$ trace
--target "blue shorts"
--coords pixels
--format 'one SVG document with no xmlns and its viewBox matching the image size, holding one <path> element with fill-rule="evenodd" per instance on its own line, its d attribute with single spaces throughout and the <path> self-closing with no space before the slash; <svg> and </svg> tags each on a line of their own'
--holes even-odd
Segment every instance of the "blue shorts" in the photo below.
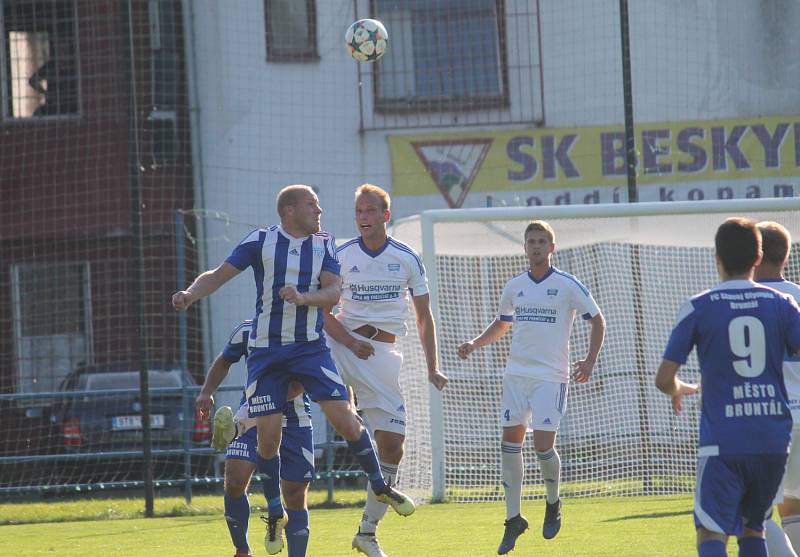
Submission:
<svg viewBox="0 0 800 557">
<path fill-rule="evenodd" d="M 312 427 L 284 427 L 282 433 L 280 452 L 281 465 L 280 474 L 282 480 L 304 483 L 312 481 L 314 477 L 314 453 Z M 252 427 L 231 442 L 226 451 L 226 459 L 246 460 L 255 464 L 257 441 L 256 428 Z"/>
<path fill-rule="evenodd" d="M 757 531 L 763 531 L 763 523 L 782 481 L 788 454 L 748 454 L 746 455 L 723 455 L 698 457 L 696 490 L 695 490 L 694 513 L 695 526 L 717 533 L 736 536 L 742 536 L 745 527 Z"/>
<path fill-rule="evenodd" d="M 253 417 L 283 412 L 287 399 L 288 382 L 295 380 L 302 384 L 312 401 L 337 400 L 347 401 L 347 391 L 323 338 L 306 343 L 298 343 L 275 348 L 254 348 L 247 359 L 248 377 L 246 390 L 249 406 L 249 416 Z"/>
</svg>

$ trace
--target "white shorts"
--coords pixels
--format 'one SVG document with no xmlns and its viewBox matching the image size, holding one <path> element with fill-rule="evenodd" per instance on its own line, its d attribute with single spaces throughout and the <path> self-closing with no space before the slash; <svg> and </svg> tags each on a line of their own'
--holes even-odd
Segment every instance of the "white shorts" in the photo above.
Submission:
<svg viewBox="0 0 800 557">
<path fill-rule="evenodd" d="M 353 388 L 356 397 L 358 410 L 362 411 L 375 430 L 386 430 L 404 434 L 406 417 L 404 399 L 400 389 L 399 378 L 403 357 L 395 344 L 381 342 L 363 338 L 358 340 L 369 342 L 375 349 L 375 353 L 366 360 L 359 359 L 353 352 L 343 345 L 328 337 L 328 344 L 340 375 L 345 383 Z M 383 415 L 376 414 L 372 416 L 367 412 L 372 409 L 382 410 Z M 402 431 L 397 430 L 402 424 Z M 389 422 L 390 418 L 397 421 Z"/>
<path fill-rule="evenodd" d="M 406 426 L 405 410 L 401 413 L 390 413 L 378 408 L 367 408 L 361 411 L 366 426 L 370 433 L 374 437 L 374 431 L 384 431 L 396 433 L 405 436 Z"/>
<path fill-rule="evenodd" d="M 557 432 L 562 417 L 565 413 L 568 394 L 568 384 L 564 383 L 550 382 L 506 373 L 503 378 L 502 401 L 500 422 L 503 427 L 525 425 L 534 430 Z"/>
<path fill-rule="evenodd" d="M 793 426 L 790 451 L 783 480 L 783 486 L 782 493 L 783 497 L 788 497 L 796 499 L 800 499 L 800 424 Z M 782 502 L 782 496 L 780 501 L 777 502 Z"/>
</svg>

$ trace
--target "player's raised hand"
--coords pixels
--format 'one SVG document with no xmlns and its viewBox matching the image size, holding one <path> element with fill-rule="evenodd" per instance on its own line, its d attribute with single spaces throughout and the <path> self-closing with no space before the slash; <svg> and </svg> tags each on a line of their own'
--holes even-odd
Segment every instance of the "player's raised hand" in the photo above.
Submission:
<svg viewBox="0 0 800 557">
<path fill-rule="evenodd" d="M 214 404 L 214 400 L 213 395 L 207 394 L 202 392 L 196 397 L 195 404 L 197 410 L 199 414 L 200 418 L 204 420 L 209 418 L 211 410 Z"/>
<path fill-rule="evenodd" d="M 183 311 L 187 310 L 194 301 L 192 294 L 188 291 L 180 291 L 175 293 L 172 297 L 171 302 L 175 310 L 179 311 Z"/>
<path fill-rule="evenodd" d="M 476 348 L 472 340 L 464 343 L 459 346 L 457 351 L 458 355 L 461 359 L 466 359 Z"/>
<path fill-rule="evenodd" d="M 297 291 L 296 286 L 287 286 L 279 289 L 279 296 L 285 301 L 291 303 L 295 305 L 305 305 L 305 298 L 303 294 Z"/>
<path fill-rule="evenodd" d="M 577 384 L 588 382 L 591 377 L 594 365 L 594 363 L 586 360 L 580 360 L 573 363 L 573 378 Z"/>
<path fill-rule="evenodd" d="M 684 395 L 692 395 L 698 393 L 701 387 L 697 384 L 685 383 L 681 381 L 679 387 L 677 394 L 672 395 L 671 400 L 673 411 L 677 416 L 682 410 L 682 405 Z"/>
<path fill-rule="evenodd" d="M 429 381 L 440 391 L 442 391 L 448 382 L 448 378 L 438 370 L 433 373 L 429 373 Z"/>
<path fill-rule="evenodd" d="M 371 343 L 354 339 L 352 343 L 347 347 L 360 359 L 365 360 L 374 354 L 374 347 Z"/>
</svg>

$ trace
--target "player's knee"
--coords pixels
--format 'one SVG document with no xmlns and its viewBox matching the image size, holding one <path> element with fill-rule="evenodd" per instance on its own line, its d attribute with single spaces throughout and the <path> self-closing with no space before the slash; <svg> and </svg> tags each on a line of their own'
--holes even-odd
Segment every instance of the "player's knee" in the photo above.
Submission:
<svg viewBox="0 0 800 557">
<path fill-rule="evenodd" d="M 392 436 L 393 437 L 383 437 L 379 440 L 376 439 L 378 447 L 379 458 L 382 462 L 395 463 L 399 463 L 404 455 L 404 438 Z"/>
<path fill-rule="evenodd" d="M 702 527 L 698 527 L 696 530 L 696 540 L 697 546 L 704 542 L 717 540 L 725 542 L 727 541 L 727 536 L 719 533 L 708 530 Z"/>
<path fill-rule="evenodd" d="M 380 451 L 380 457 L 381 461 L 385 462 L 394 463 L 398 463 L 401 461 L 404 454 L 404 450 L 402 444 L 401 445 L 393 447 L 389 449 L 383 450 Z"/>
<path fill-rule="evenodd" d="M 349 441 L 353 442 L 357 441 L 361 438 L 364 429 L 360 422 L 355 419 L 351 419 L 344 423 L 340 431 L 339 432 L 342 437 Z"/>
<path fill-rule="evenodd" d="M 275 440 L 267 436 L 261 437 L 260 435 L 258 439 L 257 451 L 260 456 L 265 459 L 270 459 L 277 455 L 280 447 L 280 440 Z"/>
<path fill-rule="evenodd" d="M 533 443 L 535 451 L 542 453 L 550 451 L 555 446 L 556 433 L 554 432 L 535 430 L 533 436 Z"/>
<path fill-rule="evenodd" d="M 306 504 L 306 492 L 307 484 L 304 483 L 283 481 L 281 487 L 282 492 L 287 508 L 298 510 L 305 508 Z"/>
<path fill-rule="evenodd" d="M 343 438 L 349 441 L 357 441 L 360 437 L 363 430 L 363 426 L 357 415 L 346 405 L 326 405 L 325 410 L 326 416 L 333 427 Z"/>
<path fill-rule="evenodd" d="M 546 441 L 537 441 L 539 442 L 534 441 L 534 448 L 536 452 L 542 453 L 547 452 L 553 448 L 554 443 Z"/>
<path fill-rule="evenodd" d="M 230 476 L 226 475 L 224 485 L 224 491 L 227 496 L 231 498 L 237 498 L 244 494 L 248 485 L 248 479 L 235 476 Z"/>
<path fill-rule="evenodd" d="M 347 414 L 342 416 L 339 425 L 336 429 L 341 436 L 348 441 L 355 441 L 359 440 L 363 432 L 364 428 L 360 421 L 356 417 L 356 415 L 352 413 Z"/>
</svg>

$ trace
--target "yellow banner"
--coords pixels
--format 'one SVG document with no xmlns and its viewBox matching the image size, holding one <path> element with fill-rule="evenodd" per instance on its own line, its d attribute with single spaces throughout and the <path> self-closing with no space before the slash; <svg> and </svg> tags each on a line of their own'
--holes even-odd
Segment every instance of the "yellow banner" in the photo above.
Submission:
<svg viewBox="0 0 800 557">
<path fill-rule="evenodd" d="M 499 192 L 536 189 L 626 187 L 624 132 L 621 126 L 594 126 L 574 128 L 548 128 L 390 136 L 389 141 L 392 164 L 392 193 L 396 196 L 411 196 L 441 193 L 451 207 L 460 207 L 469 192 Z M 700 182 L 800 176 L 800 115 L 743 119 L 652 124 L 637 125 L 635 129 L 637 157 L 637 183 L 642 185 L 666 183 Z"/>
</svg>

